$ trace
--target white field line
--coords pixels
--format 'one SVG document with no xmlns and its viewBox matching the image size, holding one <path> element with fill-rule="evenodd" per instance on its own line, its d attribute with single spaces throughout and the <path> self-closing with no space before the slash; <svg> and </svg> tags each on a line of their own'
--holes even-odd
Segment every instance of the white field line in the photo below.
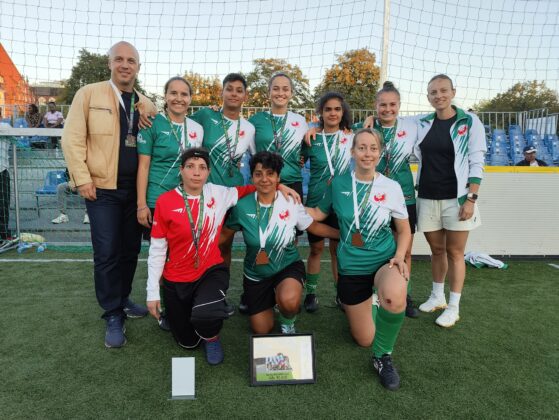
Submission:
<svg viewBox="0 0 559 420">
<path fill-rule="evenodd" d="M 83 262 L 93 262 L 93 259 L 70 259 L 72 258 L 64 259 L 36 259 L 28 258 L 8 259 L 4 259 L 0 258 L 0 263 L 4 262 L 5 263 L 23 262 L 30 263 L 43 263 L 64 262 L 68 263 Z M 244 259 L 233 258 L 231 262 L 243 262 Z M 138 262 L 147 262 L 147 259 L 139 259 Z M 329 262 L 332 260 L 321 260 L 321 262 Z M 303 258 L 302 262 L 307 262 L 307 260 Z"/>
<path fill-rule="evenodd" d="M 559 265 L 555 264 L 553 264 L 549 263 L 548 265 L 557 269 L 559 269 Z"/>
</svg>

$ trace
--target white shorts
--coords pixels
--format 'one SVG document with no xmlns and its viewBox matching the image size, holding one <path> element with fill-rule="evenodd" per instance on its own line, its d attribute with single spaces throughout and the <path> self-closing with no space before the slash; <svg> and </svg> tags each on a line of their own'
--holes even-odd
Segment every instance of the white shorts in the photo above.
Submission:
<svg viewBox="0 0 559 420">
<path fill-rule="evenodd" d="M 454 231 L 470 231 L 481 225 L 481 220 L 477 203 L 474 204 L 474 214 L 470 219 L 463 221 L 459 221 L 459 214 L 460 206 L 457 199 L 434 200 L 417 198 L 417 223 L 418 231 L 425 232 L 437 231 L 443 229 Z"/>
</svg>

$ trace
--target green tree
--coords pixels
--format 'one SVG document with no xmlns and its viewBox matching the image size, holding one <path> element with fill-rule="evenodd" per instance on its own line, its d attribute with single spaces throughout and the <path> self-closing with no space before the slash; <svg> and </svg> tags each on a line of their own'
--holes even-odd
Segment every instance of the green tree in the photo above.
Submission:
<svg viewBox="0 0 559 420">
<path fill-rule="evenodd" d="M 187 72 L 184 76 L 191 84 L 193 89 L 191 105 L 198 106 L 221 105 L 221 83 L 217 76 L 209 77 L 203 76 L 197 73 L 191 72 Z"/>
<path fill-rule="evenodd" d="M 545 82 L 534 80 L 533 81 L 519 82 L 515 84 L 505 92 L 497 94 L 493 99 L 482 101 L 474 106 L 475 111 L 524 111 L 543 108 L 548 108 L 549 112 L 554 113 L 559 112 L 559 98 L 557 92 L 547 87 Z"/>
<path fill-rule="evenodd" d="M 64 83 L 64 89 L 58 100 L 60 102 L 64 104 L 70 104 L 76 92 L 82 87 L 88 84 L 94 83 L 110 79 L 111 74 L 108 65 L 108 55 L 102 54 L 91 53 L 84 49 L 80 49 L 79 54 L 78 61 L 72 69 L 70 77 Z M 139 80 L 136 78 L 135 88 L 142 93 L 146 93 L 140 85 Z"/>
<path fill-rule="evenodd" d="M 356 109 L 368 108 L 372 107 L 379 84 L 380 70 L 376 63 L 376 55 L 365 48 L 362 49 L 352 50 L 337 56 L 337 63 L 327 70 L 322 81 L 315 89 L 315 98 L 320 97 L 324 93 L 328 91 L 336 91 L 343 94 L 350 107 Z"/>
<path fill-rule="evenodd" d="M 246 76 L 249 92 L 249 99 L 246 106 L 270 106 L 268 94 L 268 83 L 270 79 L 275 73 L 282 72 L 286 74 L 292 79 L 294 91 L 290 105 L 295 108 L 311 107 L 313 103 L 309 85 L 309 81 L 303 74 L 302 70 L 296 65 L 292 65 L 282 59 L 273 59 L 257 59 L 253 61 L 254 69 Z"/>
</svg>

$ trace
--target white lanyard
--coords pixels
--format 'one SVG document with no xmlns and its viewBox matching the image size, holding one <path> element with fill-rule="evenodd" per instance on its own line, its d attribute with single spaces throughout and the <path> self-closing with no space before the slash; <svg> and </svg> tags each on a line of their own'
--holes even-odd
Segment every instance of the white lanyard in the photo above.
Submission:
<svg viewBox="0 0 559 420">
<path fill-rule="evenodd" d="M 352 178 L 352 192 L 354 212 L 354 218 L 356 230 L 359 231 L 360 229 L 360 223 L 359 221 L 360 211 L 357 199 L 356 182 L 355 173 L 353 170 L 351 174 Z M 374 177 L 364 198 L 365 204 L 365 208 L 373 187 Z"/>
<path fill-rule="evenodd" d="M 128 134 L 131 134 L 133 131 L 133 114 L 134 104 L 132 103 L 130 104 L 131 110 L 130 115 L 131 113 L 131 117 L 128 117 L 124 102 L 120 91 L 111 79 L 110 81 L 109 79 L 110 84 L 119 100 L 120 104 L 121 105 L 126 117 L 128 121 Z"/>
<path fill-rule="evenodd" d="M 327 142 L 327 139 L 323 129 L 321 135 L 323 139 L 323 143 L 330 172 L 331 177 L 335 176 L 334 175 L 334 169 L 332 159 Z M 340 132 L 339 129 L 334 140 L 334 145 L 338 144 L 339 140 Z"/>
<path fill-rule="evenodd" d="M 267 207 L 269 212 L 267 216 L 267 221 L 266 227 L 263 232 L 260 225 L 260 217 L 257 217 L 257 220 L 259 233 L 260 249 L 265 249 L 266 241 L 270 233 L 269 228 L 270 222 L 274 208 L 275 201 L 278 193 L 276 191 L 276 196 L 271 206 Z M 259 203 L 257 193 L 255 193 L 255 197 L 257 209 L 257 212 L 262 207 Z"/>
</svg>

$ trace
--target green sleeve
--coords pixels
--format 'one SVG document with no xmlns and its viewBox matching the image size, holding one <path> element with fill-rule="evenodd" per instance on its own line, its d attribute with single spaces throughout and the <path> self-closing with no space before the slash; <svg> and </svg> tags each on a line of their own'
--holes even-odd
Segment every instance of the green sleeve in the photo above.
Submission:
<svg viewBox="0 0 559 420">
<path fill-rule="evenodd" d="M 476 184 L 480 185 L 481 183 L 481 178 L 471 177 L 470 177 L 468 181 L 471 184 Z"/>
<path fill-rule="evenodd" d="M 237 205 L 232 208 L 228 218 L 227 219 L 225 226 L 230 229 L 232 230 L 239 231 L 242 229 L 239 218 L 239 212 L 238 207 Z"/>
<path fill-rule="evenodd" d="M 351 127 L 352 131 L 355 131 L 363 128 L 363 122 L 358 122 L 354 123 Z"/>
<path fill-rule="evenodd" d="M 209 110 L 209 108 L 201 108 L 201 109 L 194 113 L 188 116 L 189 118 L 202 125 L 203 127 L 203 123 L 206 117 Z"/>
<path fill-rule="evenodd" d="M 152 122 L 152 127 L 141 129 L 138 134 L 137 141 L 137 154 L 143 155 L 152 156 L 153 149 L 153 145 L 155 141 L 156 133 L 154 127 L 155 119 L 150 119 Z"/>
<path fill-rule="evenodd" d="M 328 214 L 331 212 L 332 206 L 332 184 L 331 183 L 326 189 L 323 197 L 317 206 L 323 213 Z"/>
</svg>

